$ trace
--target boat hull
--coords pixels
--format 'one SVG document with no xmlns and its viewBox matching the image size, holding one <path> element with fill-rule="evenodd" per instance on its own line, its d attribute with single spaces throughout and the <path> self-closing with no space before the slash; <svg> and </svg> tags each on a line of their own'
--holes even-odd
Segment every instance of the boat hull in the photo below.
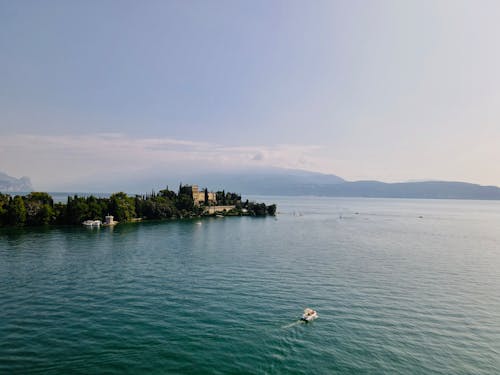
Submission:
<svg viewBox="0 0 500 375">
<path fill-rule="evenodd" d="M 302 316 L 301 320 L 307 323 L 312 321 L 316 319 L 318 317 L 317 313 L 316 313 L 312 315 L 309 315 L 305 316 L 307 315 Z"/>
</svg>

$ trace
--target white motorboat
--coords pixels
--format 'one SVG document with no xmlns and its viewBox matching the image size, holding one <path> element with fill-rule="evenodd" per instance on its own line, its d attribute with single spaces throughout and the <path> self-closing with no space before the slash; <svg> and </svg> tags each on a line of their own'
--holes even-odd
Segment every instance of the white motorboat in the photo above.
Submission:
<svg viewBox="0 0 500 375">
<path fill-rule="evenodd" d="M 87 220 L 82 223 L 84 226 L 91 227 L 98 227 L 103 223 L 99 220 Z"/>
<path fill-rule="evenodd" d="M 318 316 L 317 312 L 315 310 L 308 308 L 306 308 L 302 316 L 301 320 L 305 322 L 309 322 L 317 318 Z"/>
</svg>

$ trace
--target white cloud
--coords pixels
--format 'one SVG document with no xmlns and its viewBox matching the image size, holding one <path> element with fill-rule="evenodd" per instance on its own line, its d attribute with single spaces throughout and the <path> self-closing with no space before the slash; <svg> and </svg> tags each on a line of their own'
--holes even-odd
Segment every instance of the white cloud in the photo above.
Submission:
<svg viewBox="0 0 500 375">
<path fill-rule="evenodd" d="M 238 168 L 255 166 L 311 169 L 322 170 L 329 161 L 317 157 L 321 147 L 314 145 L 301 145 L 281 144 L 270 146 L 251 146 L 225 145 L 168 138 L 136 138 L 114 132 L 104 134 L 47 136 L 49 135 L 15 135 L 5 136 L 0 139 L 0 158 L 2 162 L 0 168 L 13 175 L 26 175 L 31 177 L 36 188 L 45 189 L 55 189 L 59 186 L 87 178 L 95 178 L 96 176 L 131 175 L 156 168 L 177 171 L 206 165 L 212 170 L 217 169 Z"/>
</svg>

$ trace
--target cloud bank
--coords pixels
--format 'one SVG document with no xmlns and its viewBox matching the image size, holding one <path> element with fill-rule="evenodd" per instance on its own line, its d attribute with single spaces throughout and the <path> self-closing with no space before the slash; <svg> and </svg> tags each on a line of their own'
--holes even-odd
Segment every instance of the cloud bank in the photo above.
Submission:
<svg viewBox="0 0 500 375">
<path fill-rule="evenodd" d="M 126 176 L 139 176 L 153 170 L 175 173 L 183 171 L 220 170 L 260 167 L 273 167 L 321 170 L 329 162 L 316 156 L 321 146 L 313 145 L 279 144 L 271 146 L 249 146 L 227 145 L 161 137 L 157 138 L 134 138 L 123 134 L 107 133 L 85 135 L 46 135 L 24 134 L 5 136 L 0 139 L 0 158 L 3 163 L 0 167 L 11 174 L 29 175 L 37 189 L 56 190 L 72 185 L 78 182 L 98 179 L 103 180 Z"/>
</svg>

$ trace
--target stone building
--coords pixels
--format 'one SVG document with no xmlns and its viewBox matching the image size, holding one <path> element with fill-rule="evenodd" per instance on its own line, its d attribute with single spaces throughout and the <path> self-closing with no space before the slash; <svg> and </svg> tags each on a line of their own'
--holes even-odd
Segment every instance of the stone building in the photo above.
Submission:
<svg viewBox="0 0 500 375">
<path fill-rule="evenodd" d="M 193 198 L 195 205 L 205 204 L 205 191 L 203 190 L 200 191 L 198 185 L 192 185 L 191 188 Z M 213 192 L 209 192 L 207 193 L 208 197 L 208 203 L 214 205 L 216 204 L 216 194 Z"/>
</svg>

